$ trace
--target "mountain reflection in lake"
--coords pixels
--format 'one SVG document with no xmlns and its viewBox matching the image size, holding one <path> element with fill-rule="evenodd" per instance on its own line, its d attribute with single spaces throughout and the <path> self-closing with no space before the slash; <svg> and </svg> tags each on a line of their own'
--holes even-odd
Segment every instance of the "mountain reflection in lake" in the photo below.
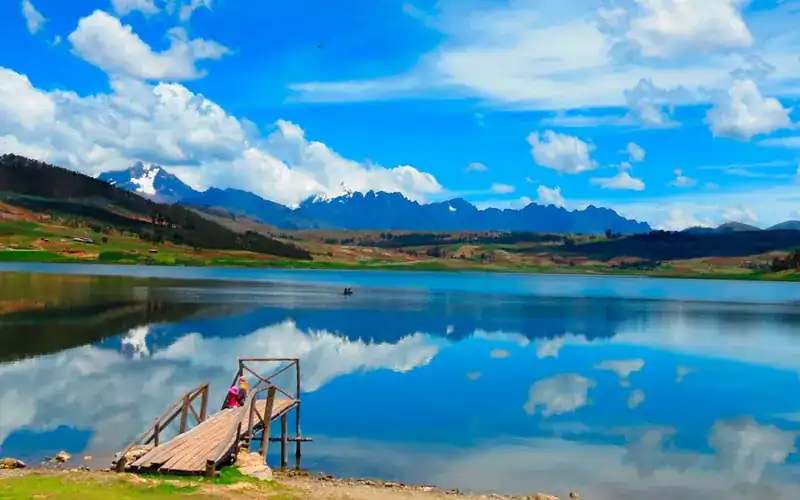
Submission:
<svg viewBox="0 0 800 500">
<path fill-rule="evenodd" d="M 300 357 L 303 371 L 303 433 L 316 439 L 304 448 L 303 467 L 332 473 L 509 493 L 551 492 L 564 497 L 573 489 L 594 500 L 624 499 L 800 498 L 800 469 L 795 444 L 799 427 L 800 309 L 789 304 L 732 304 L 625 299 L 622 291 L 614 298 L 580 298 L 359 288 L 351 298 L 342 296 L 339 284 L 283 284 L 0 273 L 0 454 L 35 460 L 64 448 L 73 454 L 106 457 L 124 446 L 182 393 L 204 381 L 211 382 L 213 402 L 222 396 L 241 356 Z M 659 297 L 659 281 L 651 280 L 651 297 Z M 729 283 L 725 287 L 748 287 L 749 283 Z"/>
</svg>

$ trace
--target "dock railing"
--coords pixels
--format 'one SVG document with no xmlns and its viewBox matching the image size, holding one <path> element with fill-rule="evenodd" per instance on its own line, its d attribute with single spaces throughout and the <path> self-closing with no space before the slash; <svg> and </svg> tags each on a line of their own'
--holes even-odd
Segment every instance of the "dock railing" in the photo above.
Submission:
<svg viewBox="0 0 800 500">
<path fill-rule="evenodd" d="M 118 454 L 112 465 L 118 472 L 122 472 L 126 465 L 125 456 L 133 447 L 152 444 L 158 447 L 162 435 L 180 414 L 180 420 L 178 435 L 182 434 L 190 429 L 189 414 L 193 415 L 196 426 L 205 421 L 207 417 L 209 397 L 209 384 L 205 383 L 189 391 L 175 401 L 161 416 L 157 417 L 152 425 L 130 443 Z M 199 414 L 194 407 L 194 402 L 197 398 L 201 398 Z"/>
</svg>

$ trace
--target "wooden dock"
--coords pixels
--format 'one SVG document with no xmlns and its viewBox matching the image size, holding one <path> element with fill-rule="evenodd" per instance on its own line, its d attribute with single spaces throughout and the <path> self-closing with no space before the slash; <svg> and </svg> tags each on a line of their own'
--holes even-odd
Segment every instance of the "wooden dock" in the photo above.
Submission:
<svg viewBox="0 0 800 500">
<path fill-rule="evenodd" d="M 260 359 L 241 359 L 234 381 L 247 371 L 260 381 L 252 389 L 242 407 L 222 410 L 207 417 L 209 386 L 205 384 L 190 391 L 177 401 L 149 428 L 117 455 L 111 467 L 117 471 L 189 475 L 194 474 L 214 475 L 221 466 L 233 462 L 240 449 L 249 449 L 254 441 L 260 441 L 259 451 L 266 461 L 269 441 L 279 441 L 281 445 L 281 467 L 288 466 L 287 446 L 290 441 L 296 444 L 295 458 L 298 466 L 301 454 L 301 442 L 312 441 L 300 435 L 300 376 L 299 359 L 264 358 Z M 270 381 L 293 366 L 296 370 L 297 389 L 295 395 L 291 395 Z M 248 366 L 253 361 L 262 362 L 278 362 L 286 365 L 264 378 Z M 161 443 L 161 436 L 180 415 L 180 426 L 176 436 Z M 296 416 L 296 435 L 289 438 L 287 430 L 287 414 L 293 410 Z M 270 425 L 277 420 L 281 422 L 281 438 L 270 438 Z M 200 412 L 196 411 L 194 404 L 198 397 L 201 401 Z M 195 425 L 189 429 L 189 415 L 194 417 Z M 284 397 L 277 397 L 279 391 Z"/>
</svg>

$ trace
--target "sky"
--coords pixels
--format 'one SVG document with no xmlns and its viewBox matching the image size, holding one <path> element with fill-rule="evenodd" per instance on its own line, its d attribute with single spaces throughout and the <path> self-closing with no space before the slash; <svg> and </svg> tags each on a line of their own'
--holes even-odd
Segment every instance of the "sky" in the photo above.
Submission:
<svg viewBox="0 0 800 500">
<path fill-rule="evenodd" d="M 0 9 L 0 152 L 13 152 L 90 174 L 126 168 L 136 161 L 160 164 L 196 189 L 236 187 L 291 206 L 317 193 L 335 197 L 347 190 L 399 192 L 422 203 L 461 197 L 483 207 L 520 208 L 533 201 L 579 210 L 590 204 L 607 207 L 665 230 L 738 221 L 764 227 L 800 216 L 800 112 L 796 111 L 800 86 L 800 1 L 785 0 L 338 0 L 257 1 L 253 0 L 3 0 Z"/>
</svg>

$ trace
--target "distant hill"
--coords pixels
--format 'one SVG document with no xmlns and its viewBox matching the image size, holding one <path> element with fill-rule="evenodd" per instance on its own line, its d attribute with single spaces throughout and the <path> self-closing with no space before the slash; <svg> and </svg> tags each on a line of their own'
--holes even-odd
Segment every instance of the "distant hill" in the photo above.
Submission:
<svg viewBox="0 0 800 500">
<path fill-rule="evenodd" d="M 779 223 L 765 229 L 760 228 L 752 225 L 734 221 L 725 223 L 715 228 L 709 227 L 693 227 L 685 229 L 681 232 L 687 233 L 700 234 L 716 233 L 737 232 L 777 231 L 786 230 L 796 230 L 800 231 L 800 221 L 791 220 Z"/>
<path fill-rule="evenodd" d="M 222 208 L 279 228 L 286 229 L 406 230 L 411 231 L 525 231 L 567 233 L 602 234 L 608 230 L 620 234 L 644 233 L 652 230 L 647 223 L 624 218 L 611 209 L 590 206 L 583 210 L 571 211 L 550 205 L 546 206 L 533 203 L 519 210 L 480 209 L 460 198 L 437 203 L 421 204 L 406 198 L 401 194 L 381 192 L 351 193 L 331 199 L 317 196 L 307 200 L 295 209 L 267 200 L 247 191 L 211 188 L 204 192 L 184 191 L 162 167 L 150 166 L 147 172 L 136 165 L 127 171 L 102 173 L 100 177 L 122 188 L 144 194 L 152 198 L 175 199 L 186 206 Z M 158 182 L 159 176 L 163 176 L 163 184 Z"/>
<path fill-rule="evenodd" d="M 776 224 L 768 228 L 767 230 L 796 230 L 800 231 L 800 221 L 795 220 L 786 221 L 781 223 Z"/>
<path fill-rule="evenodd" d="M 0 157 L 0 190 L 6 203 L 19 206 L 33 211 L 94 221 L 100 226 L 110 226 L 116 229 L 138 234 L 140 238 L 152 241 L 168 241 L 178 244 L 209 249 L 245 250 L 288 258 L 311 260 L 311 255 L 305 250 L 255 232 L 237 233 L 182 206 L 159 204 L 103 181 L 69 170 L 15 155 L 6 154 Z"/>
</svg>

